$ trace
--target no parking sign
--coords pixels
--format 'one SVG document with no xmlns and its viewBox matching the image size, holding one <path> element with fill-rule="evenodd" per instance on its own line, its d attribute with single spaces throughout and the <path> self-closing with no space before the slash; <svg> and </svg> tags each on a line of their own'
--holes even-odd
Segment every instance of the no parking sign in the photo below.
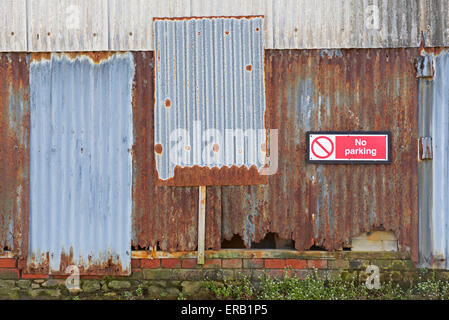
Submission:
<svg viewBox="0 0 449 320">
<path fill-rule="evenodd" d="M 368 164 L 379 163 L 391 163 L 390 136 L 390 132 L 307 132 L 307 162 L 312 163 L 364 163 Z"/>
</svg>

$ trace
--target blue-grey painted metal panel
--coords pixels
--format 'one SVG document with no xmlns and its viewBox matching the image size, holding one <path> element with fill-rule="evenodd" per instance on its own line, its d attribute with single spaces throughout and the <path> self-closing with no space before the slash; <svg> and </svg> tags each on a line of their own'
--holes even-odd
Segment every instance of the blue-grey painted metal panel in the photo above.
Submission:
<svg viewBox="0 0 449 320">
<path fill-rule="evenodd" d="M 420 210 L 419 215 L 419 240 L 420 262 L 423 267 L 429 267 L 449 269 L 449 177 L 449 66 L 449 52 L 445 50 L 440 52 L 430 49 L 431 52 L 422 54 L 433 56 L 433 62 L 435 70 L 434 78 L 423 78 L 419 80 L 419 137 L 432 137 L 432 159 L 420 160 L 419 167 Z"/>
<path fill-rule="evenodd" d="M 174 176 L 175 165 L 184 168 L 197 166 L 210 168 L 215 167 L 263 167 L 265 158 L 262 145 L 266 140 L 264 127 L 265 97 L 263 51 L 263 17 L 247 18 L 201 18 L 174 20 L 155 20 L 155 138 L 156 166 L 160 180 L 167 180 Z"/>
<path fill-rule="evenodd" d="M 31 116 L 30 163 L 31 179 L 30 237 L 28 264 L 29 269 L 47 269 L 51 273 L 64 272 L 67 265 L 78 265 L 82 273 L 92 273 L 130 274 L 132 183 L 132 163 L 131 150 L 133 142 L 131 95 L 134 72 L 134 65 L 132 53 L 111 55 L 98 62 L 85 55 L 52 54 L 50 59 L 33 59 L 30 69 L 30 102 Z"/>
</svg>

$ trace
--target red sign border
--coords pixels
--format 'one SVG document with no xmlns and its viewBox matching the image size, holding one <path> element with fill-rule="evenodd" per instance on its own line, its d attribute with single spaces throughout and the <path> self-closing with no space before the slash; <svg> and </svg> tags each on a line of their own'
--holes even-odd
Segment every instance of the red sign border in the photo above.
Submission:
<svg viewBox="0 0 449 320">
<path fill-rule="evenodd" d="M 317 164 L 391 164 L 392 160 L 391 139 L 391 132 L 387 131 L 306 131 L 306 163 Z M 311 142 L 310 135 L 332 135 L 387 135 L 387 144 L 388 160 L 324 160 L 326 159 L 321 160 L 317 159 L 313 160 L 310 159 L 310 144 Z"/>
<path fill-rule="evenodd" d="M 309 149 L 311 149 L 313 154 L 316 158 L 323 159 L 323 160 L 330 157 L 334 151 L 335 147 L 334 144 L 330 138 L 324 135 L 316 137 L 313 141 Z M 331 144 L 332 148 L 330 152 L 328 152 L 328 155 L 323 157 L 321 156 L 319 156 L 315 153 L 313 148 L 314 144 L 314 143 L 318 143 L 318 144 L 324 151 L 328 151 L 316 140 L 323 138 L 324 138 L 328 140 Z"/>
</svg>

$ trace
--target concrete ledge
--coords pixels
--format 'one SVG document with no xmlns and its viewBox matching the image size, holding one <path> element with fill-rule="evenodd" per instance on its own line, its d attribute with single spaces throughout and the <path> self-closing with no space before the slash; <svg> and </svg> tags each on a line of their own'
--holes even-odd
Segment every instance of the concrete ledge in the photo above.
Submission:
<svg viewBox="0 0 449 320">
<path fill-rule="evenodd" d="M 354 259 L 358 258 L 363 259 L 381 259 L 404 260 L 410 259 L 410 254 L 406 252 L 394 252 L 390 251 L 384 252 L 368 252 L 336 251 L 332 252 L 328 251 L 303 251 L 274 249 L 254 250 L 244 249 L 222 249 L 224 250 L 210 251 L 205 251 L 205 258 L 210 259 L 224 259 L 239 258 L 248 259 L 267 258 L 265 259 L 274 258 L 309 259 L 323 259 L 327 260 L 342 259 Z M 193 251 L 170 252 L 160 251 L 132 251 L 132 259 L 164 259 L 168 258 L 183 259 L 191 259 L 197 257 L 197 252 Z"/>
</svg>

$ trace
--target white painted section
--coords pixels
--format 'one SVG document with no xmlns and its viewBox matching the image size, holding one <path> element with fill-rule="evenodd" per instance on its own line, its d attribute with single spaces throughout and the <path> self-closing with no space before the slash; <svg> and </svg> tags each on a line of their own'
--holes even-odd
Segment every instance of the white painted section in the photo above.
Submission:
<svg viewBox="0 0 449 320">
<path fill-rule="evenodd" d="M 35 52 L 80 51 L 109 51 L 108 38 L 108 0 L 27 0 L 28 38 L 28 51 Z"/>
<path fill-rule="evenodd" d="M 0 51 L 6 52 L 23 51 L 27 51 L 26 32 L 26 0 L 0 0 Z"/>
<path fill-rule="evenodd" d="M 127 51 L 154 50 L 153 17 L 234 16 L 263 15 L 265 19 L 264 30 L 266 49 L 374 48 L 418 47 L 423 32 L 428 45 L 444 46 L 449 44 L 449 0 L 250 0 L 244 1 L 236 0 L 81 0 L 2 0 L 0 8 L 1 28 L 0 51 L 83 51 L 120 50 Z"/>
</svg>

